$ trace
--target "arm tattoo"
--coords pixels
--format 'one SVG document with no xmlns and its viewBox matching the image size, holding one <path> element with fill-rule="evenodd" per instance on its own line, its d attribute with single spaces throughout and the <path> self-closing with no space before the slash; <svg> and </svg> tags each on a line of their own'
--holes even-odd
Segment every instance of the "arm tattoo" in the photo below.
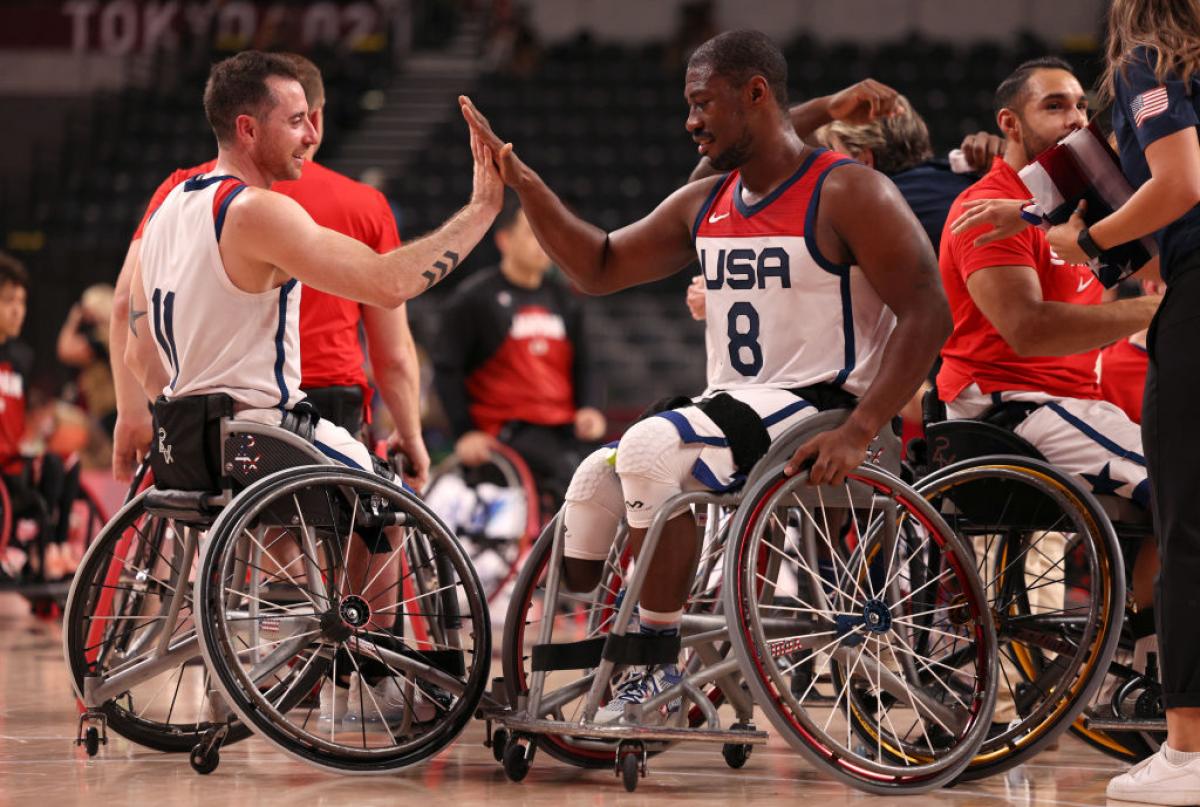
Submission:
<svg viewBox="0 0 1200 807">
<path fill-rule="evenodd" d="M 138 335 L 136 328 L 136 323 L 138 319 L 147 315 L 147 311 L 139 311 L 135 309 L 132 294 L 130 298 L 129 321 L 129 326 L 132 334 L 136 339 Z"/>
<path fill-rule="evenodd" d="M 427 281 L 426 290 L 432 287 L 435 283 L 439 282 L 451 271 L 459 264 L 459 255 L 455 252 L 447 250 L 439 261 L 435 261 L 432 268 L 438 270 L 437 274 L 430 270 L 423 272 L 422 275 Z"/>
</svg>

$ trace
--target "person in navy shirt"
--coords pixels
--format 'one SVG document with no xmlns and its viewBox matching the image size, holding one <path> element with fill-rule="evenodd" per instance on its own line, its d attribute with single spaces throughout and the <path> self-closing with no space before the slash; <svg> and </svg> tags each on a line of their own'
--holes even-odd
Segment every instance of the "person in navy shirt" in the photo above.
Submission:
<svg viewBox="0 0 1200 807">
<path fill-rule="evenodd" d="M 1195 348 L 1200 332 L 1200 166 L 1200 46 L 1200 4 L 1175 0 L 1114 0 L 1110 10 L 1106 69 L 1101 93 L 1113 102 L 1112 117 L 1123 169 L 1136 190 L 1126 205 L 1087 228 L 1080 212 L 1047 234 L 1054 251 L 1070 262 L 1093 257 L 1101 251 L 1154 233 L 1160 249 L 1160 271 L 1169 289 L 1150 327 L 1147 342 L 1150 361 L 1143 407 L 1143 445 L 1152 487 L 1153 513 L 1161 560 L 1156 592 L 1156 618 L 1168 736 L 1157 754 L 1108 783 L 1108 798 L 1166 805 L 1200 804 L 1200 643 L 1196 643 L 1194 620 L 1200 601 L 1200 467 L 1200 433 L 1196 410 L 1200 354 Z"/>
</svg>

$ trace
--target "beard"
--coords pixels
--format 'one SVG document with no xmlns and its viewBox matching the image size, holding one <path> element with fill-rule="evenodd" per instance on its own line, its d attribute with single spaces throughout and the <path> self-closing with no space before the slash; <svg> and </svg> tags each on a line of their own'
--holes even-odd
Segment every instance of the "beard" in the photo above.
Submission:
<svg viewBox="0 0 1200 807">
<path fill-rule="evenodd" d="M 753 141 L 749 131 L 744 130 L 738 140 L 718 154 L 709 156 L 710 165 L 718 171 L 727 172 L 738 168 L 748 160 L 752 149 Z"/>
</svg>

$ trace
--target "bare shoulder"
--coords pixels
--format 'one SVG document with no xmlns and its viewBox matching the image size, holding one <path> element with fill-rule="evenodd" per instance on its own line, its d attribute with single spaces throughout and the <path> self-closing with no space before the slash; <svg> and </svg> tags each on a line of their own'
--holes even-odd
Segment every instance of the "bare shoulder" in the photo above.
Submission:
<svg viewBox="0 0 1200 807">
<path fill-rule="evenodd" d="M 863 205 L 877 205 L 895 202 L 903 206 L 905 203 L 894 183 L 884 174 L 861 163 L 853 162 L 836 166 L 828 175 L 821 190 L 823 206 L 845 207 L 848 211 Z"/>
<path fill-rule="evenodd" d="M 662 203 L 661 207 L 668 208 L 682 220 L 690 229 L 701 208 L 721 183 L 726 179 L 727 173 L 723 173 L 715 176 L 706 177 L 687 183 L 676 190 Z"/>
<path fill-rule="evenodd" d="M 284 194 L 261 188 L 247 186 L 230 202 L 226 216 L 228 225 L 238 221 L 264 226 L 281 225 L 297 221 L 311 221 L 311 218 L 299 203 Z"/>
</svg>

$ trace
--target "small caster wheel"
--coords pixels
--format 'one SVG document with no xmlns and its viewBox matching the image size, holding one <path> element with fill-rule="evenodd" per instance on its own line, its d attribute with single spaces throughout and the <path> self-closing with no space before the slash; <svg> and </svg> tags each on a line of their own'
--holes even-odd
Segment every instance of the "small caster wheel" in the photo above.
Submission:
<svg viewBox="0 0 1200 807">
<path fill-rule="evenodd" d="M 197 744 L 190 753 L 189 757 L 189 761 L 193 770 L 202 775 L 207 775 L 214 771 L 219 765 L 219 752 L 215 747 L 206 751 L 202 744 Z"/>
<path fill-rule="evenodd" d="M 722 752 L 723 757 L 728 766 L 733 769 L 741 769 L 746 764 L 752 753 L 753 746 L 746 744 L 727 743 L 723 745 Z"/>
<path fill-rule="evenodd" d="M 621 756 L 620 767 L 620 771 L 623 784 L 627 792 L 634 792 L 637 788 L 641 772 L 640 755 L 635 752 L 631 752 Z"/>
<path fill-rule="evenodd" d="M 505 751 L 509 741 L 509 732 L 504 729 L 498 729 L 493 733 L 492 740 L 492 751 L 495 761 L 502 764 L 504 763 Z"/>
<path fill-rule="evenodd" d="M 94 727 L 89 727 L 86 731 L 84 737 L 84 745 L 86 752 L 89 757 L 93 757 L 97 755 L 100 744 L 100 736 L 98 730 Z"/>
<path fill-rule="evenodd" d="M 526 747 L 515 740 L 506 743 L 503 753 L 503 768 L 507 777 L 514 782 L 520 782 L 527 776 L 530 766 L 529 761 L 526 757 Z"/>
</svg>

